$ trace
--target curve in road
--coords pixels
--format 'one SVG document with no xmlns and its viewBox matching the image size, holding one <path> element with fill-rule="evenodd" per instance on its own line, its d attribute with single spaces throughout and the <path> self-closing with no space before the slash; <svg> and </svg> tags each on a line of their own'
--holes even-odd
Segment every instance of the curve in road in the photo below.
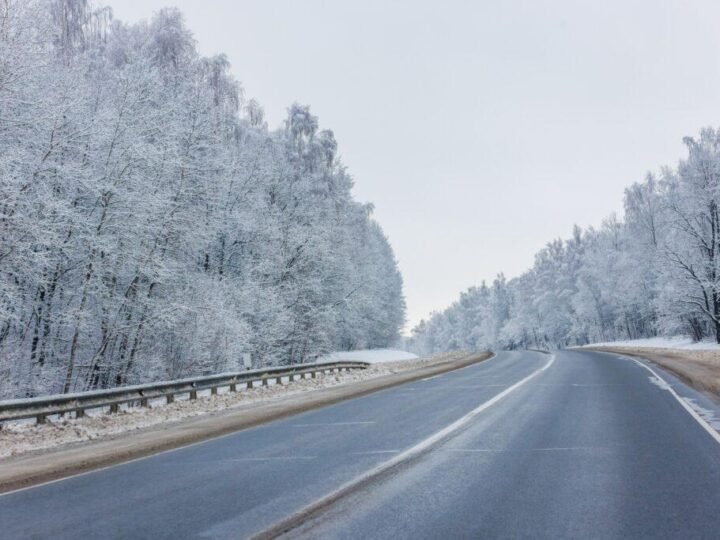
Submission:
<svg viewBox="0 0 720 540">
<path fill-rule="evenodd" d="M 533 352 L 501 352 L 494 359 L 453 372 L 368 395 L 182 449 L 84 475 L 0 496 L 0 520 L 3 538 L 239 538 L 261 533 L 370 471 L 377 470 L 465 417 L 467 421 L 406 463 L 386 470 L 289 532 L 290 536 L 335 538 L 556 537 L 715 537 L 720 527 L 720 446 L 661 384 L 653 384 L 646 369 L 632 361 L 608 354 L 562 351 L 548 368 L 549 356 Z M 673 380 L 673 387 L 683 396 L 690 391 Z"/>
</svg>

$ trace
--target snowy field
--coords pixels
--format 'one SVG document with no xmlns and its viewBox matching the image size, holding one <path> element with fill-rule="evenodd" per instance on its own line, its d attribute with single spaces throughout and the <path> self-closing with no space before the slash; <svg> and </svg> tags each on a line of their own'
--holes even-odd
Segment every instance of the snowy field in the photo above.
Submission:
<svg viewBox="0 0 720 540">
<path fill-rule="evenodd" d="M 634 340 L 608 342 L 596 343 L 585 346 L 588 347 L 596 347 L 600 346 L 613 347 L 655 348 L 677 349 L 684 350 L 715 350 L 720 351 L 720 345 L 711 341 L 697 342 L 693 342 L 691 338 L 682 336 L 674 337 L 658 337 Z"/>
<path fill-rule="evenodd" d="M 413 360 L 418 359 L 417 355 L 402 350 L 386 349 L 374 349 L 372 350 L 362 350 L 338 352 L 331 353 L 322 357 L 317 361 L 322 362 L 345 361 L 362 361 L 372 363 L 377 363 L 398 361 Z"/>
</svg>

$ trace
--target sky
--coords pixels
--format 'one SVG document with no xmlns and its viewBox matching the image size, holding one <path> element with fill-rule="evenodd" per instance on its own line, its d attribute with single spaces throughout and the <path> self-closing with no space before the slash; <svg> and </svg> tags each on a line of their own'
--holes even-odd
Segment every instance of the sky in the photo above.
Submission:
<svg viewBox="0 0 720 540">
<path fill-rule="evenodd" d="M 359 201 L 370 202 L 395 251 L 404 280 L 408 312 L 407 331 L 429 313 L 449 306 L 462 290 L 503 273 L 510 279 L 532 266 L 534 254 L 553 238 L 570 236 L 573 225 L 597 226 L 612 212 L 622 213 L 623 189 L 664 165 L 673 165 L 684 156 L 683 136 L 697 134 L 701 126 L 720 126 L 720 2 L 700 0 L 547 1 L 369 0 L 105 0 L 117 18 L 130 23 L 148 17 L 164 6 L 179 7 L 203 54 L 226 53 L 248 98 L 255 97 L 264 108 L 271 128 L 279 126 L 293 101 L 310 105 L 322 128 L 334 130 L 341 158 L 355 179 L 354 194 Z"/>
</svg>

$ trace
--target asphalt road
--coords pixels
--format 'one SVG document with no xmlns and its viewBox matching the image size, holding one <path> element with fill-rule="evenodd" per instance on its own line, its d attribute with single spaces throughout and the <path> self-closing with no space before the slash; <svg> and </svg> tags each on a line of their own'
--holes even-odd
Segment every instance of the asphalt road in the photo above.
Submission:
<svg viewBox="0 0 720 540">
<path fill-rule="evenodd" d="M 554 356 L 531 352 L 509 352 L 478 365 L 372 394 L 196 445 L 111 468 L 0 496 L 0 537 L 10 538 L 241 538 L 258 533 L 387 462 L 397 460 L 398 465 L 375 476 L 292 531 L 289 536 L 323 538 L 715 538 L 720 534 L 720 444 L 660 385 L 652 383 L 650 372 L 632 361 L 601 353 L 561 352 Z M 719 408 L 663 373 L 678 393 L 717 413 Z"/>
</svg>

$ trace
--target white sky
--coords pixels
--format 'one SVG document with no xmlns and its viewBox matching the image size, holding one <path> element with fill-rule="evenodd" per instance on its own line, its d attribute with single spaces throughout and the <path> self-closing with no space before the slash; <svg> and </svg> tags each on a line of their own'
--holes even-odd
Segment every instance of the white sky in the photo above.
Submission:
<svg viewBox="0 0 720 540">
<path fill-rule="evenodd" d="M 664 164 L 673 164 L 683 155 L 682 136 L 696 134 L 701 126 L 720 124 L 720 3 L 712 0 L 529 1 L 254 0 L 106 0 L 120 20 L 137 21 L 170 4 L 181 8 L 203 54 L 226 53 L 248 97 L 256 97 L 265 109 L 271 127 L 278 127 L 292 101 L 310 105 L 322 128 L 334 129 L 343 161 L 356 179 L 355 196 L 376 205 L 376 216 L 390 238 L 403 272 L 410 328 L 432 310 L 447 307 L 462 289 L 502 272 L 513 278 L 532 264 L 534 253 L 552 238 L 570 236 L 572 224 L 597 225 L 612 211 L 621 211 L 623 188 Z"/>
</svg>

